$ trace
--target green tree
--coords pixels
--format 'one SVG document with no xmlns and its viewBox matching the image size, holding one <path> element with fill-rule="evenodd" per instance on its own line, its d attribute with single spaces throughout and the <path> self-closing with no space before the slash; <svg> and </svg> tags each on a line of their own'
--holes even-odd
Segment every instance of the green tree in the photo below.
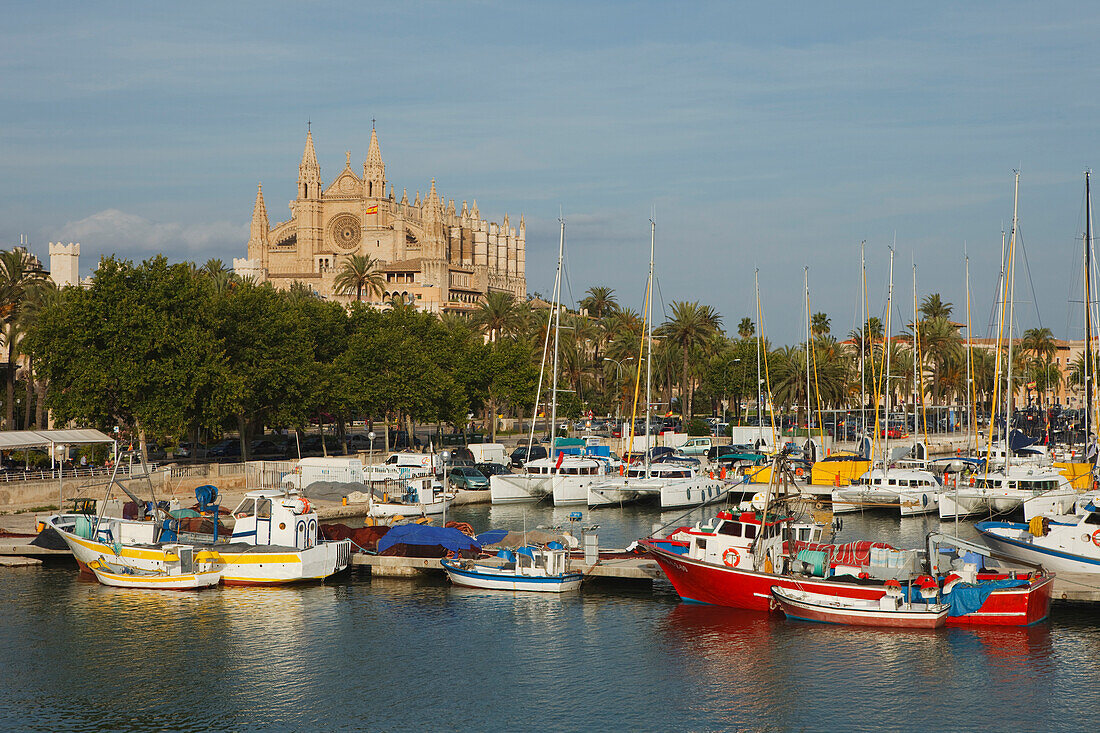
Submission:
<svg viewBox="0 0 1100 733">
<path fill-rule="evenodd" d="M 920 314 L 926 319 L 929 320 L 938 318 L 949 319 L 953 311 L 953 304 L 948 302 L 943 302 L 939 293 L 933 293 L 924 298 L 919 309 Z"/>
<path fill-rule="evenodd" d="M 354 291 L 356 302 L 361 302 L 364 290 L 375 296 L 381 296 L 385 289 L 385 280 L 380 270 L 380 261 L 367 255 L 352 254 L 345 258 L 334 281 L 336 292 L 340 294 L 349 294 Z"/>
<path fill-rule="evenodd" d="M 506 335 L 515 335 L 523 330 L 523 312 L 518 308 L 512 293 L 492 291 L 479 304 L 478 310 L 471 315 L 471 323 L 477 328 L 481 329 L 490 341 L 495 341 Z"/>
<path fill-rule="evenodd" d="M 15 385 L 16 369 L 20 352 L 19 344 L 23 336 L 20 317 L 26 301 L 31 297 L 34 290 L 45 281 L 46 275 L 33 257 L 22 248 L 0 251 L 0 334 L 4 339 L 6 354 L 6 365 L 4 372 L 6 405 L 5 422 L 7 429 L 15 429 Z"/>
<path fill-rule="evenodd" d="M 751 318 L 747 317 L 743 317 L 740 321 L 738 327 L 738 334 L 741 339 L 746 340 L 755 337 L 755 325 Z"/>
<path fill-rule="evenodd" d="M 813 313 L 811 320 L 811 333 L 812 337 L 817 338 L 828 335 L 831 328 L 830 324 L 831 322 L 827 314 L 823 312 Z"/>
<path fill-rule="evenodd" d="M 609 316 L 617 310 L 618 306 L 617 300 L 614 296 L 614 289 L 601 286 L 593 286 L 587 290 L 587 296 L 580 301 L 580 307 L 586 309 L 591 317 L 599 319 Z"/>
<path fill-rule="evenodd" d="M 698 302 L 677 301 L 672 303 L 672 317 L 659 328 L 661 338 L 677 345 L 681 349 L 682 376 L 680 384 L 680 393 L 681 409 L 685 418 L 691 416 L 693 407 L 687 399 L 690 390 L 689 375 L 689 352 L 695 347 L 702 347 L 712 335 L 721 328 L 721 318 L 710 305 L 702 305 Z"/>
</svg>

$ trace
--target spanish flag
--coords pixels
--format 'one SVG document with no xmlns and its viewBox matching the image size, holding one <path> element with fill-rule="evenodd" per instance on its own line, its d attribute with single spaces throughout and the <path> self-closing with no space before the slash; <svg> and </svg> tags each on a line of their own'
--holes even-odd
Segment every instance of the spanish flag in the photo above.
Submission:
<svg viewBox="0 0 1100 733">
<path fill-rule="evenodd" d="M 378 212 L 378 205 L 374 205 L 369 207 L 366 209 L 366 214 L 377 214 Z"/>
</svg>

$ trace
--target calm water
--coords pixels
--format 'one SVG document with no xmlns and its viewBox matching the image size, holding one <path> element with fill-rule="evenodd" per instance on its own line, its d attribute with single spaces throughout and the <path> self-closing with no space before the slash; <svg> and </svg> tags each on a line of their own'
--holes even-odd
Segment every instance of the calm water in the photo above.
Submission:
<svg viewBox="0 0 1100 733">
<path fill-rule="evenodd" d="M 1051 621 L 1031 628 L 913 632 L 848 628 L 790 622 L 754 612 L 681 604 L 667 584 L 648 590 L 594 584 L 566 597 L 484 592 L 449 587 L 442 579 L 414 581 L 353 576 L 322 586 L 279 589 L 224 588 L 195 593 L 125 591 L 79 579 L 72 568 L 0 571 L 0 711 L 0 728 L 23 730 L 710 730 L 1090 730 L 1100 719 L 1100 620 L 1091 608 L 1056 608 Z M 645 533 L 660 516 L 653 509 L 595 511 L 603 546 L 620 546 Z M 935 521 L 847 517 L 842 539 L 869 533 L 902 544 L 917 545 Z M 494 525 L 521 529 L 526 514 L 519 508 L 475 507 L 458 514 L 479 529 Z M 566 510 L 527 509 L 528 527 L 566 521 Z"/>
</svg>

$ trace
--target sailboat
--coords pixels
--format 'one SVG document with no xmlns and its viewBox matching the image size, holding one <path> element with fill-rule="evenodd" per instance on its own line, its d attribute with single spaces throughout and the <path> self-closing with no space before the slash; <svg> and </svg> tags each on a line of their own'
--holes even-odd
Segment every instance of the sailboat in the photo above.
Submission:
<svg viewBox="0 0 1100 733">
<path fill-rule="evenodd" d="M 551 496 L 555 506 L 583 505 L 586 501 L 588 487 L 606 474 L 606 463 L 594 458 L 564 454 L 556 450 L 557 430 L 557 408 L 562 269 L 563 265 L 565 234 L 565 222 L 563 217 L 560 221 L 559 253 L 552 301 L 553 305 L 548 322 L 548 338 L 544 341 L 543 365 L 540 369 L 540 381 L 534 410 L 537 415 L 541 393 L 543 370 L 549 345 L 550 326 L 553 325 L 553 340 L 550 427 L 552 436 L 547 457 L 525 462 L 520 473 L 495 475 L 490 478 L 490 496 L 493 504 L 536 502 Z M 534 440 L 534 419 L 528 444 L 528 456 Z"/>
<path fill-rule="evenodd" d="M 1004 297 L 1001 304 L 1001 334 L 1007 334 L 1007 385 L 1004 409 L 1005 418 L 999 454 L 994 453 L 992 443 L 987 448 L 986 471 L 970 478 L 965 485 L 941 490 L 939 513 L 941 520 L 980 513 L 1005 514 L 1022 508 L 1025 521 L 1044 514 L 1064 514 L 1072 508 L 1078 495 L 1069 480 L 1052 466 L 1033 460 L 1021 461 L 1015 460 L 1011 439 L 1015 391 L 1013 384 L 1015 254 L 1018 232 L 1018 205 L 1019 171 L 1015 175 L 1012 229 L 1006 254 L 1006 270 L 1000 290 Z M 990 470 L 992 462 L 1003 456 L 1003 465 L 996 470 Z"/>
<path fill-rule="evenodd" d="M 588 503 L 590 507 L 611 505 L 648 496 L 656 496 L 662 509 L 699 506 L 721 500 L 732 483 L 692 466 L 673 463 L 652 465 L 650 459 L 650 415 L 652 372 L 652 303 L 654 276 L 655 223 L 651 218 L 651 239 L 649 269 L 645 302 L 646 344 L 646 395 L 645 416 L 647 450 L 642 464 L 626 468 L 622 477 L 608 477 L 589 486 Z"/>
</svg>

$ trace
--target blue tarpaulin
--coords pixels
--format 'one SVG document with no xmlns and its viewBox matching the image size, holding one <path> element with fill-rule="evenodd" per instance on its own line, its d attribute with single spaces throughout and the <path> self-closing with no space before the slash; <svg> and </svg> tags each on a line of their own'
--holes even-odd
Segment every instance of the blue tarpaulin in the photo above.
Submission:
<svg viewBox="0 0 1100 733">
<path fill-rule="evenodd" d="M 1028 580 L 1004 579 L 998 580 L 984 581 L 976 585 L 957 583 L 950 593 L 943 594 L 940 602 L 950 604 L 949 617 L 963 616 L 978 611 L 994 590 L 1027 586 Z M 912 601 L 935 603 L 935 599 L 927 600 L 920 596 L 919 589 L 915 586 L 911 586 L 909 596 Z"/>
<path fill-rule="evenodd" d="M 482 545 L 493 545 L 502 541 L 507 535 L 509 531 L 502 529 L 498 529 L 496 530 L 489 530 L 476 536 L 476 538 L 478 543 Z"/>
<path fill-rule="evenodd" d="M 418 545 L 427 546 L 438 545 L 455 552 L 470 549 L 480 549 L 481 543 L 456 529 L 415 524 L 406 524 L 393 527 L 378 541 L 377 548 L 379 553 L 383 552 L 393 546 L 399 544 Z"/>
</svg>

